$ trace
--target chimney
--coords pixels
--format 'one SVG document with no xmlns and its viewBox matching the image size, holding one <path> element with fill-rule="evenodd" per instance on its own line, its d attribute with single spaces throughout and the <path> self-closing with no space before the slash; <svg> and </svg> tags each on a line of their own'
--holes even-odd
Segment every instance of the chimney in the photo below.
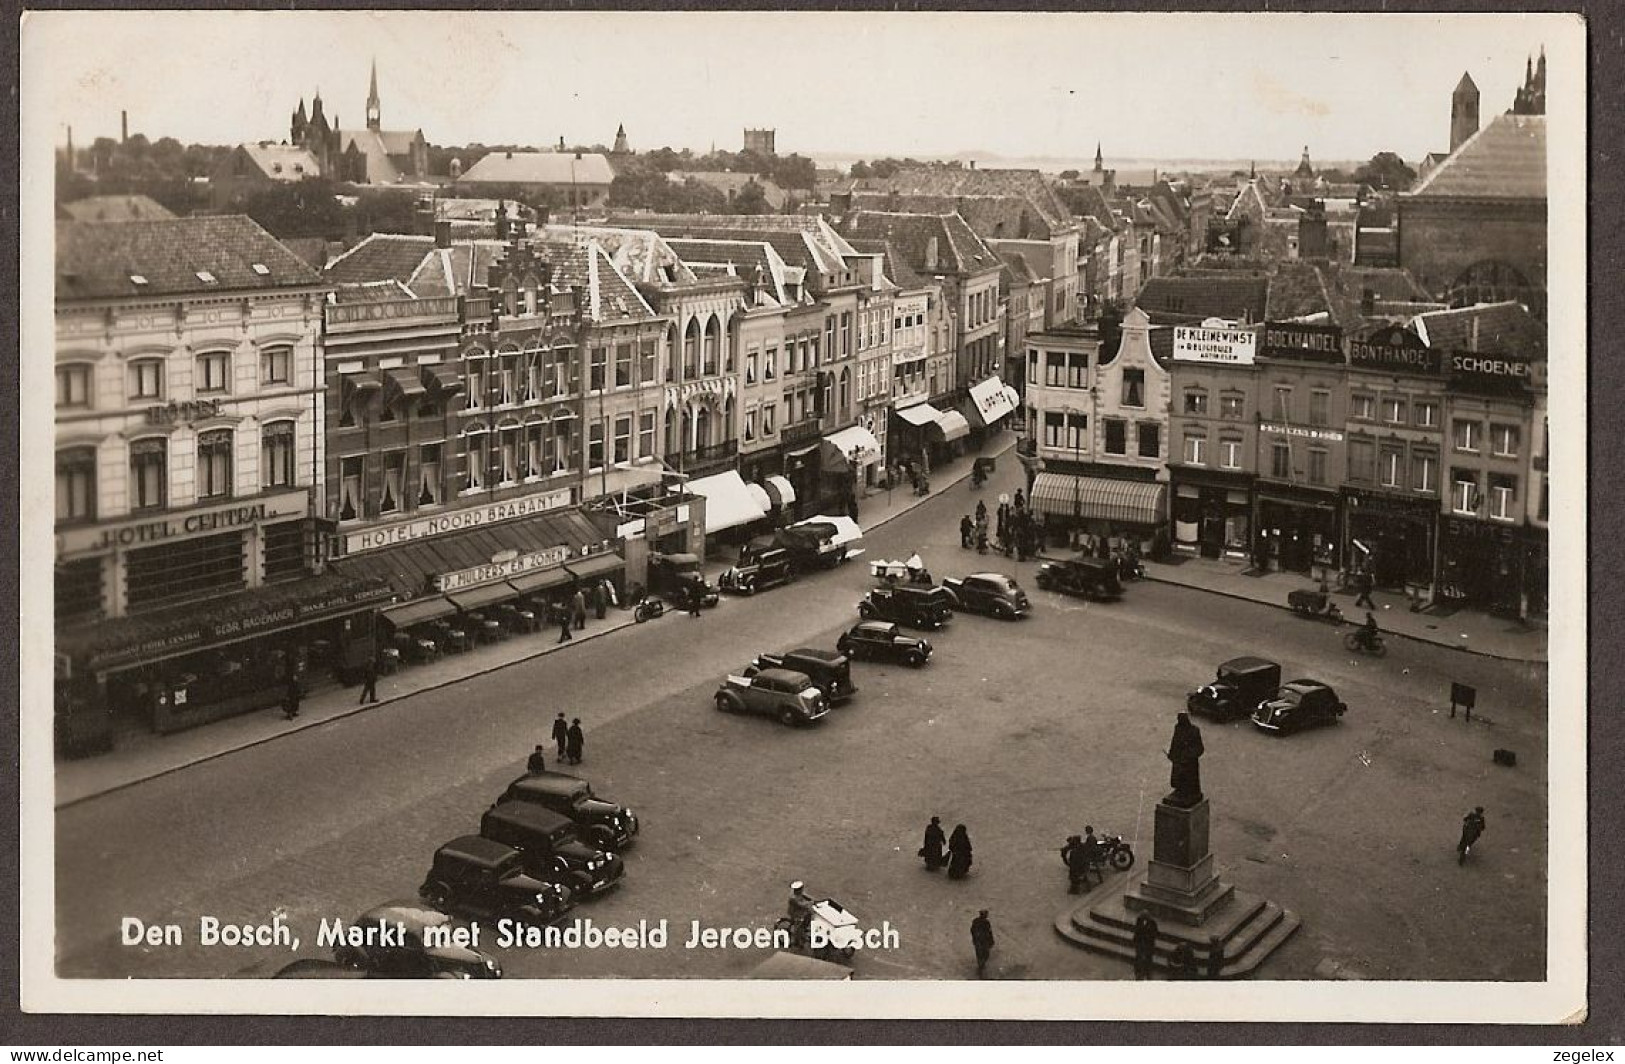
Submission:
<svg viewBox="0 0 1625 1064">
<path fill-rule="evenodd" d="M 128 129 L 127 110 L 121 110 L 121 143 L 127 143 L 128 139 Z"/>
<path fill-rule="evenodd" d="M 938 269 L 938 240 L 937 236 L 931 236 L 928 240 L 925 251 L 925 258 L 924 267 L 926 271 L 933 272 Z"/>
<path fill-rule="evenodd" d="M 451 245 L 451 222 L 447 220 L 435 220 L 434 227 L 435 248 L 440 249 L 449 249 Z"/>
<path fill-rule="evenodd" d="M 1363 316 L 1371 316 L 1375 314 L 1376 294 L 1373 289 L 1367 287 L 1362 290 L 1360 305 L 1360 310 Z"/>
<path fill-rule="evenodd" d="M 558 148 L 557 150 L 561 153 L 566 152 L 566 145 L 564 136 L 561 135 L 559 139 Z"/>
<path fill-rule="evenodd" d="M 550 207 L 542 203 L 534 208 L 536 223 L 537 228 L 546 227 L 550 221 Z"/>
<path fill-rule="evenodd" d="M 504 203 L 499 203 L 495 218 L 496 238 L 500 241 L 506 241 L 510 231 L 510 223 Z"/>
</svg>

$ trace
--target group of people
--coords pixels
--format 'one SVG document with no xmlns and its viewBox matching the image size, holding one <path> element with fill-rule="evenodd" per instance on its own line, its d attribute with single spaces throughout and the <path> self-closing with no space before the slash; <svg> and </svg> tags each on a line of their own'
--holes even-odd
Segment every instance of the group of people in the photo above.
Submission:
<svg viewBox="0 0 1625 1064">
<path fill-rule="evenodd" d="M 572 719 L 567 725 L 564 712 L 559 712 L 554 720 L 551 733 L 556 749 L 558 763 L 575 765 L 581 763 L 584 750 L 584 734 L 579 717 Z M 537 773 L 546 771 L 544 745 L 537 744 L 527 762 L 527 773 Z"/>
<path fill-rule="evenodd" d="M 1170 977 L 1175 980 L 1192 980 L 1203 976 L 1210 979 L 1220 979 L 1225 961 L 1225 945 L 1222 939 L 1213 936 L 1207 943 L 1205 974 L 1199 965 L 1195 949 L 1189 941 L 1181 939 L 1168 954 L 1167 966 Z M 1141 913 L 1136 919 L 1133 932 L 1133 941 L 1135 953 L 1134 967 L 1136 979 L 1141 980 L 1151 979 L 1154 970 L 1160 926 L 1149 913 Z"/>
<path fill-rule="evenodd" d="M 1083 836 L 1075 835 L 1069 836 L 1060 853 L 1069 875 L 1069 893 L 1079 893 L 1081 887 L 1086 886 L 1089 877 L 1093 875 L 1099 883 L 1104 883 L 1105 848 L 1095 835 L 1093 826 L 1088 825 Z"/>
<path fill-rule="evenodd" d="M 609 602 L 609 592 L 602 581 L 593 584 L 587 589 L 577 588 L 571 597 L 553 606 L 554 620 L 559 626 L 559 644 L 572 639 L 572 628 L 577 631 L 584 629 L 590 606 L 598 620 L 605 619 Z"/>
<path fill-rule="evenodd" d="M 962 879 L 967 875 L 973 862 L 972 846 L 966 826 L 961 823 L 954 828 L 951 835 L 945 836 L 938 816 L 932 816 L 925 830 L 923 843 L 918 853 L 928 871 L 934 872 L 946 866 L 949 879 Z"/>
<path fill-rule="evenodd" d="M 1042 516 L 1032 513 L 1021 490 L 1014 493 L 1013 502 L 1001 502 L 993 513 L 990 538 L 989 511 L 984 501 L 978 501 L 974 515 L 963 515 L 959 525 L 962 549 L 975 549 L 980 553 L 986 553 L 990 546 L 1007 556 L 1015 555 L 1021 562 L 1038 553 L 1045 533 Z"/>
</svg>

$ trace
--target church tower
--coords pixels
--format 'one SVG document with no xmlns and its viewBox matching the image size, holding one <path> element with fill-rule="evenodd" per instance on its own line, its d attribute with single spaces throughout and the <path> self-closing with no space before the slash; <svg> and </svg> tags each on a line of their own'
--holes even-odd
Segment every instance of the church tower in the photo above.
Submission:
<svg viewBox="0 0 1625 1064">
<path fill-rule="evenodd" d="M 365 120 L 367 129 L 376 132 L 381 129 L 381 108 L 377 84 L 376 67 L 376 60 L 372 61 L 369 94 L 366 104 Z"/>
<path fill-rule="evenodd" d="M 1103 157 L 1101 143 L 1097 140 L 1097 148 L 1094 159 L 1093 170 L 1097 173 L 1103 172 Z"/>
<path fill-rule="evenodd" d="M 630 150 L 627 135 L 623 124 L 619 125 L 616 133 L 612 150 L 612 154 L 629 154 Z"/>
<path fill-rule="evenodd" d="M 1454 153 L 1465 141 L 1477 133 L 1479 126 L 1479 91 L 1468 73 L 1464 73 L 1452 95 L 1451 114 L 1450 152 Z"/>
</svg>

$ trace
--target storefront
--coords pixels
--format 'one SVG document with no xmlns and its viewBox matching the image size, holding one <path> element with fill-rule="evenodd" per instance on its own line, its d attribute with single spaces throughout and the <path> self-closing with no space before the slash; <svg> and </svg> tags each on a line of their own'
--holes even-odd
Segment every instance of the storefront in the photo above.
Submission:
<svg viewBox="0 0 1625 1064">
<path fill-rule="evenodd" d="M 1447 516 L 1442 519 L 1440 537 L 1440 576 L 1435 601 L 1489 611 L 1504 616 L 1520 616 L 1523 608 L 1527 547 L 1523 528 L 1510 524 L 1457 516 Z"/>
<path fill-rule="evenodd" d="M 1158 555 L 1165 546 L 1168 505 L 1167 486 L 1161 482 L 1047 472 L 1039 472 L 1033 480 L 1030 503 L 1032 511 L 1043 516 L 1046 526 L 1052 530 L 1062 529 L 1098 539 L 1126 538 L 1133 541 L 1142 554 Z"/>
<path fill-rule="evenodd" d="M 793 509 L 788 516 L 795 517 L 810 516 L 817 512 L 823 474 L 820 456 L 821 442 L 812 442 L 789 450 L 785 453 L 783 475 L 791 485 L 794 498 Z"/>
<path fill-rule="evenodd" d="M 1245 558 L 1249 555 L 1251 544 L 1251 487 L 1253 479 L 1250 474 L 1227 474 L 1220 472 L 1196 472 L 1183 468 L 1175 468 L 1172 477 L 1173 498 L 1172 502 L 1173 542 L 1176 550 L 1209 558 L 1225 556 Z"/>
<path fill-rule="evenodd" d="M 720 534 L 732 532 L 726 539 L 740 542 L 749 535 L 749 526 L 766 518 L 770 501 L 766 497 L 764 488 L 760 497 L 754 494 L 736 471 L 728 471 L 688 481 L 687 490 L 706 499 L 704 517 L 707 542 Z"/>
<path fill-rule="evenodd" d="M 1334 570 L 1340 565 L 1339 500 L 1335 493 L 1275 484 L 1259 484 L 1256 496 L 1257 510 L 1254 522 L 1256 533 L 1253 555 L 1256 568 L 1308 573 L 1316 569 Z"/>
<path fill-rule="evenodd" d="M 1437 501 L 1406 498 L 1371 490 L 1345 487 L 1344 491 L 1346 540 L 1345 561 L 1350 568 L 1365 568 L 1372 572 L 1377 587 L 1392 590 L 1431 588 L 1434 582 L 1434 544 L 1439 514 Z"/>
<path fill-rule="evenodd" d="M 930 455 L 933 464 L 941 465 L 962 453 L 965 439 L 970 435 L 970 425 L 961 413 L 955 410 L 941 411 L 929 429 Z"/>
<path fill-rule="evenodd" d="M 821 446 L 822 479 L 821 490 L 821 512 L 837 512 L 850 516 L 856 512 L 858 490 L 874 481 L 882 456 L 881 444 L 867 426 L 857 424 L 824 437 Z"/>
</svg>

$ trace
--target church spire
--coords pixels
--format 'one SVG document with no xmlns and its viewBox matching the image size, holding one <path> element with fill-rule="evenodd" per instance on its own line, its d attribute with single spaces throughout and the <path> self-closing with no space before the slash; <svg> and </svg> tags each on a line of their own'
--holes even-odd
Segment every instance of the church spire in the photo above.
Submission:
<svg viewBox="0 0 1625 1064">
<path fill-rule="evenodd" d="M 1097 140 L 1097 148 L 1094 160 L 1094 170 L 1098 172 L 1103 170 L 1103 158 L 1101 142 Z"/>
<path fill-rule="evenodd" d="M 369 130 L 378 131 L 381 127 L 381 108 L 377 84 L 376 58 L 371 63 L 369 94 L 366 104 L 366 126 Z"/>
</svg>

